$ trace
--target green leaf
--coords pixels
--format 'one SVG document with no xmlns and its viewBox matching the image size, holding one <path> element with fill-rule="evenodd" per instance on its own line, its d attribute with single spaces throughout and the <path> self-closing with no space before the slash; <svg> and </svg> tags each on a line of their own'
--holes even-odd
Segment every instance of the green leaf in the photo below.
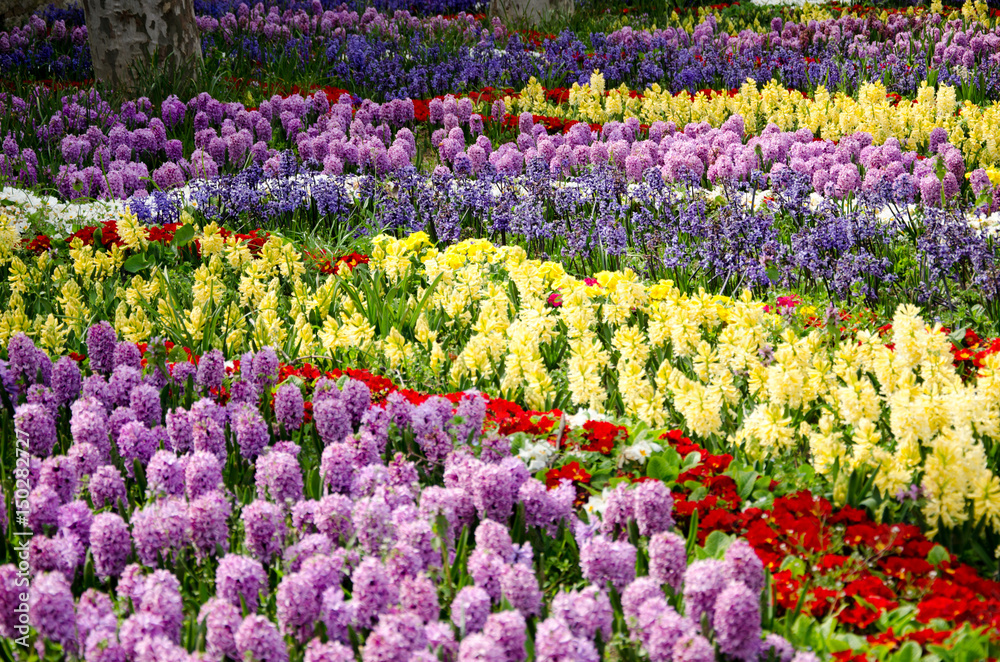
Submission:
<svg viewBox="0 0 1000 662">
<path fill-rule="evenodd" d="M 805 575 L 807 570 L 806 564 L 804 560 L 794 555 L 788 555 L 782 562 L 779 571 L 790 570 L 792 577 L 795 578 Z"/>
<path fill-rule="evenodd" d="M 889 662 L 917 662 L 922 658 L 922 653 L 920 645 L 913 641 L 908 641 L 895 653 L 889 658 Z"/>
<path fill-rule="evenodd" d="M 130 273 L 136 273 L 145 269 L 151 265 L 145 260 L 145 254 L 135 254 L 128 258 L 123 264 L 123 268 Z"/>
<path fill-rule="evenodd" d="M 612 475 L 610 472 L 601 472 L 592 474 L 590 486 L 599 492 L 610 482 Z"/>
<path fill-rule="evenodd" d="M 662 480 L 667 471 L 666 462 L 661 456 L 652 456 L 647 464 L 647 469 L 646 473 L 648 477 L 654 478 Z"/>
<path fill-rule="evenodd" d="M 194 228 L 191 224 L 186 224 L 175 231 L 172 243 L 174 246 L 179 248 L 184 246 L 191 242 L 195 234 Z"/>
<path fill-rule="evenodd" d="M 950 553 L 941 544 L 936 544 L 930 551 L 927 556 L 927 560 L 931 565 L 936 566 L 941 565 L 941 564 L 950 560 Z"/>
<path fill-rule="evenodd" d="M 707 536 L 704 547 L 705 551 L 709 558 L 721 559 L 726 551 L 733 541 L 734 538 L 720 531 L 714 531 Z"/>
<path fill-rule="evenodd" d="M 699 501 L 705 498 L 708 493 L 707 489 L 703 486 L 699 486 L 689 494 L 688 501 L 689 503 Z"/>
<path fill-rule="evenodd" d="M 700 452 L 694 451 L 686 455 L 683 462 L 680 467 L 680 472 L 685 472 L 695 468 L 701 463 L 701 457 Z M 668 449 L 673 453 L 679 455 L 673 448 Z"/>
<path fill-rule="evenodd" d="M 757 481 L 760 476 L 758 472 L 751 470 L 749 471 L 735 471 L 730 474 L 736 483 L 738 493 L 741 499 L 745 500 L 752 495 Z"/>
<path fill-rule="evenodd" d="M 179 362 L 188 362 L 188 355 L 180 345 L 175 345 L 168 355 L 167 360 L 174 363 Z"/>
</svg>

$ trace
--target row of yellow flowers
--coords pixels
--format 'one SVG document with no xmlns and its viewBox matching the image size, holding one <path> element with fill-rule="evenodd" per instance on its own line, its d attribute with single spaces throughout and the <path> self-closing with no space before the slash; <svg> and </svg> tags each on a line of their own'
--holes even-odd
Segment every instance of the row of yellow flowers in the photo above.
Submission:
<svg viewBox="0 0 1000 662">
<path fill-rule="evenodd" d="M 749 78 L 733 96 L 725 93 L 672 94 L 655 84 L 642 92 L 642 97 L 631 96 L 627 86 L 606 90 L 603 75 L 595 71 L 588 84 L 573 83 L 567 103 L 555 103 L 547 99 L 544 89 L 533 77 L 517 97 L 505 97 L 507 108 L 514 113 L 528 112 L 534 114 L 603 124 L 635 117 L 644 125 L 659 121 L 674 122 L 679 128 L 693 122 L 706 122 L 717 128 L 735 114 L 742 115 L 747 133 L 758 133 L 771 122 L 786 131 L 808 128 L 817 137 L 836 140 L 858 131 L 869 132 L 877 145 L 894 136 L 904 148 L 915 149 L 927 145 L 931 131 L 939 126 L 948 131 L 949 141 L 963 151 L 968 169 L 1000 163 L 1000 101 L 984 107 L 968 101 L 958 104 L 954 87 L 942 85 L 936 90 L 924 82 L 913 102 L 905 100 L 895 103 L 881 82 L 863 84 L 855 97 L 841 92 L 832 94 L 820 85 L 810 98 L 795 90 L 788 90 L 773 80 L 761 86 Z"/>
<path fill-rule="evenodd" d="M 141 342 L 160 335 L 202 350 L 219 346 L 230 354 L 266 344 L 282 348 L 287 357 L 323 356 L 339 364 L 384 371 L 403 382 L 454 389 L 476 387 L 538 409 L 559 406 L 623 414 L 659 426 L 678 423 L 700 438 L 741 445 L 756 459 L 805 452 L 819 473 L 830 473 L 833 466 L 878 469 L 876 486 L 890 496 L 919 480 L 927 497 L 925 515 L 934 526 L 954 527 L 970 519 L 1000 530 L 1000 482 L 987 462 L 982 439 L 1000 439 L 1000 355 L 989 356 L 978 376 L 965 382 L 954 369 L 946 335 L 924 323 L 911 305 L 897 309 L 891 339 L 864 331 L 851 340 L 768 311 L 747 292 L 737 298 L 680 292 L 671 282 L 644 283 L 632 271 L 602 272 L 585 281 L 568 274 L 560 264 L 530 259 L 522 248 L 471 240 L 443 248 L 434 247 L 422 232 L 403 239 L 375 237 L 368 273 L 325 275 L 308 268 L 293 243 L 272 235 L 256 256 L 236 241 L 223 240 L 214 224 L 198 231 L 201 262 L 183 269 L 174 264 L 152 266 L 133 276 L 122 271 L 126 253 L 143 250 L 142 228 L 126 214 L 118 225 L 128 245 L 108 252 L 76 244 L 66 258 L 9 251 L 0 261 L 6 309 L 0 314 L 0 344 L 21 330 L 54 355 L 79 348 L 82 330 L 103 315 L 130 341 Z M 834 489 L 843 498 L 846 483 Z"/>
<path fill-rule="evenodd" d="M 766 18 L 762 23 L 760 13 L 750 13 L 742 6 L 739 13 L 728 10 L 725 5 L 715 5 L 710 7 L 700 7 L 695 11 L 666 12 L 659 27 L 675 27 L 690 33 L 710 16 L 714 16 L 719 30 L 731 34 L 736 34 L 744 30 L 766 33 L 772 29 Z M 812 20 L 820 21 L 834 19 L 844 16 L 858 17 L 863 16 L 875 16 L 885 23 L 891 14 L 887 10 L 858 12 L 852 3 L 843 3 L 847 8 L 820 0 L 812 3 L 806 1 L 801 7 L 784 5 L 780 6 L 780 15 L 784 21 L 806 24 Z M 956 10 L 949 8 L 948 19 L 956 18 L 959 14 L 967 24 L 978 22 L 985 26 L 991 26 L 994 22 L 987 2 L 980 0 L 966 0 L 956 15 Z M 628 26 L 638 30 L 656 31 L 658 25 L 649 26 L 644 14 L 626 14 L 616 21 L 612 29 Z M 926 13 L 944 13 L 945 9 L 941 0 L 933 0 L 928 7 L 911 7 L 895 10 L 910 17 Z M 759 8 L 767 12 L 767 6 Z"/>
</svg>

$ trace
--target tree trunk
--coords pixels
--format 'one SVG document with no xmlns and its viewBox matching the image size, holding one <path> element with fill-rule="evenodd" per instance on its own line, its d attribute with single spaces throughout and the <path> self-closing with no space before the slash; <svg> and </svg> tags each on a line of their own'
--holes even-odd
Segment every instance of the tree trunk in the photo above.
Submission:
<svg viewBox="0 0 1000 662">
<path fill-rule="evenodd" d="M 543 20 L 554 17 L 563 17 L 572 14 L 574 10 L 574 0 L 491 0 L 490 7 L 490 14 L 501 19 L 512 27 L 521 27 L 525 24 L 537 27 Z"/>
<path fill-rule="evenodd" d="M 134 65 L 142 61 L 151 62 L 155 53 L 157 68 L 175 68 L 201 61 L 202 56 L 199 33 L 194 15 L 194 0 L 83 0 L 95 78 L 115 89 L 128 89 L 133 85 Z"/>
</svg>

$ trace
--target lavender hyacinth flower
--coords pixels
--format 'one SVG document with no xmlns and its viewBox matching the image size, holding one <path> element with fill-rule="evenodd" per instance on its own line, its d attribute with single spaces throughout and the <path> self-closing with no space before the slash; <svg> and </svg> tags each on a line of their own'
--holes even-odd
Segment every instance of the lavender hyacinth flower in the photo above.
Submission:
<svg viewBox="0 0 1000 662">
<path fill-rule="evenodd" d="M 223 463 L 226 458 L 226 443 L 224 433 L 224 425 L 211 418 L 202 418 L 192 421 L 192 448 L 196 451 L 208 452 L 216 456 Z"/>
<path fill-rule="evenodd" d="M 674 645 L 672 650 L 673 662 L 715 662 L 716 659 L 715 650 L 711 643 L 705 637 L 696 634 L 694 635 L 687 635 L 678 640 Z"/>
<path fill-rule="evenodd" d="M 76 628 L 74 602 L 69 583 L 60 572 L 50 572 L 36 576 L 31 583 L 28 602 L 28 610 L 30 622 L 41 638 L 51 640 L 62 645 L 63 649 L 69 652 L 75 651 L 78 645 Z"/>
<path fill-rule="evenodd" d="M 42 463 L 36 486 L 45 486 L 52 487 L 57 493 L 62 503 L 71 502 L 79 484 L 79 478 L 76 463 L 63 454 L 44 459 Z"/>
<path fill-rule="evenodd" d="M 275 394 L 274 408 L 276 421 L 282 425 L 286 431 L 299 429 L 304 419 L 304 399 L 300 388 L 291 382 L 287 382 L 279 387 Z"/>
<path fill-rule="evenodd" d="M 399 604 L 402 609 L 415 613 L 426 623 L 436 621 L 441 613 L 435 585 L 426 574 L 421 573 L 414 577 L 406 577 L 400 583 Z"/>
<path fill-rule="evenodd" d="M 118 453 L 123 461 L 126 472 L 131 478 L 134 474 L 134 468 L 136 459 L 145 466 L 149 462 L 156 449 L 157 440 L 152 431 L 139 421 L 134 420 L 125 423 L 120 429 L 117 439 Z"/>
<path fill-rule="evenodd" d="M 316 554 L 303 561 L 300 567 L 300 571 L 316 589 L 319 597 L 328 588 L 332 586 L 340 586 L 344 576 L 345 555 L 341 552 L 333 551 L 331 555 L 321 554 Z"/>
<path fill-rule="evenodd" d="M 636 548 L 629 543 L 624 541 L 612 542 L 602 536 L 596 536 L 582 545 L 580 553 L 580 562 L 584 578 L 600 586 L 610 582 L 617 590 L 621 590 L 635 578 Z"/>
<path fill-rule="evenodd" d="M 217 549 L 227 552 L 229 547 L 228 538 L 229 531 L 227 521 L 232 511 L 231 505 L 222 492 L 216 490 L 204 493 L 189 503 L 188 512 L 188 517 L 190 525 L 190 539 L 199 560 L 215 554 Z"/>
<path fill-rule="evenodd" d="M 317 502 L 299 502 L 314 504 L 313 511 L 313 521 L 316 528 L 334 542 L 341 541 L 346 542 L 353 535 L 354 527 L 352 517 L 353 503 L 349 497 L 339 494 L 332 494 L 324 497 Z"/>
<path fill-rule="evenodd" d="M 327 537 L 321 534 L 311 534 L 301 538 L 298 542 L 286 548 L 283 557 L 286 565 L 291 572 L 298 572 L 306 561 L 316 556 L 329 556 L 333 551 L 332 543 Z"/>
<path fill-rule="evenodd" d="M 349 643 L 349 628 L 355 621 L 355 611 L 353 601 L 345 601 L 343 589 L 339 585 L 329 587 L 322 593 L 321 617 L 326 627 L 327 636 L 331 639 L 343 643 Z"/>
<path fill-rule="evenodd" d="M 116 344 L 113 354 L 112 362 L 114 367 L 125 365 L 137 369 L 141 369 L 141 363 L 142 357 L 137 345 L 132 342 L 123 341 Z"/>
<path fill-rule="evenodd" d="M 486 414 L 486 401 L 478 392 L 469 391 L 459 403 L 455 410 L 455 417 L 450 426 L 455 435 L 456 441 L 461 444 L 470 443 L 474 444 L 478 442 Z"/>
<path fill-rule="evenodd" d="M 352 579 L 354 586 L 352 601 L 355 612 L 355 622 L 358 627 L 369 628 L 375 623 L 379 614 L 389 605 L 396 601 L 398 597 L 397 587 L 393 586 L 389 580 L 381 563 L 376 558 L 368 557 L 363 560 L 355 570 Z"/>
<path fill-rule="evenodd" d="M 214 657 L 228 656 L 236 659 L 238 653 L 234 638 L 242 620 L 239 608 L 227 601 L 214 597 L 202 604 L 197 621 L 205 623 L 206 652 Z"/>
<path fill-rule="evenodd" d="M 271 440 L 267 424 L 256 407 L 249 404 L 243 404 L 236 409 L 232 416 L 232 425 L 242 457 L 249 461 L 255 460 Z"/>
<path fill-rule="evenodd" d="M 683 638 L 695 635 L 698 631 L 693 621 L 689 618 L 681 615 L 665 603 L 659 604 L 654 600 L 646 603 L 640 615 L 640 622 L 645 624 L 642 634 L 644 646 L 651 660 L 658 662 L 665 662 L 671 659 L 674 647 Z"/>
<path fill-rule="evenodd" d="M 173 452 L 165 450 L 155 452 L 146 470 L 147 490 L 150 495 L 179 496 L 184 493 L 185 473 L 185 461 L 177 457 Z"/>
<path fill-rule="evenodd" d="M 188 457 L 184 471 L 185 489 L 188 499 L 192 500 L 205 493 L 217 489 L 223 484 L 222 477 L 222 465 L 214 454 L 202 451 L 197 451 Z"/>
<path fill-rule="evenodd" d="M 501 595 L 513 606 L 527 616 L 538 615 L 541 611 L 542 593 L 538 585 L 537 579 L 531 567 L 518 563 L 503 567 L 500 576 Z"/>
<path fill-rule="evenodd" d="M 451 604 L 451 621 L 459 629 L 460 633 L 464 636 L 480 631 L 484 625 L 490 612 L 491 599 L 488 593 L 481 588 L 474 586 L 466 586 L 457 593 Z"/>
<path fill-rule="evenodd" d="M 110 455 L 110 441 L 107 416 L 104 405 L 95 397 L 82 397 L 71 405 L 71 413 L 70 430 L 75 444 L 93 444 L 98 450 L 103 459 L 108 459 Z"/>
<path fill-rule="evenodd" d="M 556 618 L 549 618 L 538 624 L 535 639 L 535 661 L 540 662 L 596 662 L 599 658 L 596 650 L 590 641 L 579 637 L 575 637 L 566 625 Z"/>
<path fill-rule="evenodd" d="M 474 634 L 463 639 L 459 645 L 458 662 L 502 662 L 507 658 L 504 649 L 498 642 L 483 634 Z"/>
<path fill-rule="evenodd" d="M 29 514 L 28 519 L 28 526 L 36 533 L 42 533 L 45 526 L 57 526 L 59 509 L 62 503 L 58 493 L 49 485 L 37 485 L 28 495 Z"/>
<path fill-rule="evenodd" d="M 489 550 L 499 554 L 505 563 L 513 562 L 515 553 L 510 533 L 506 526 L 492 520 L 485 519 L 478 526 L 475 534 L 476 550 Z"/>
<path fill-rule="evenodd" d="M 504 559 L 497 553 L 484 548 L 477 548 L 470 555 L 467 562 L 469 574 L 477 586 L 481 587 L 488 592 L 495 603 L 500 603 L 502 592 L 499 579 L 501 573 L 505 566 Z"/>
<path fill-rule="evenodd" d="M 196 380 L 197 384 L 208 390 L 217 389 L 221 388 L 225 374 L 225 359 L 221 351 L 216 348 L 202 355 L 199 361 Z"/>
<path fill-rule="evenodd" d="M 423 624 L 415 614 L 404 612 L 385 614 L 380 618 L 378 623 L 369 636 L 362 651 L 362 662 L 381 662 L 385 660 L 409 660 L 411 653 L 427 646 L 427 638 Z"/>
<path fill-rule="evenodd" d="M 241 517 L 244 526 L 245 542 L 250 553 L 262 562 L 267 563 L 281 552 L 286 534 L 286 527 L 284 514 L 278 505 L 259 499 L 244 507 Z"/>
<path fill-rule="evenodd" d="M 674 527 L 674 521 L 672 516 L 673 500 L 670 489 L 661 481 L 648 481 L 638 484 L 634 489 L 634 512 L 640 535 L 646 537 L 669 530 Z"/>
<path fill-rule="evenodd" d="M 158 563 L 158 557 L 169 558 L 186 546 L 188 539 L 188 529 L 189 525 L 186 501 L 177 497 L 169 497 L 156 502 L 148 503 L 142 510 L 138 510 L 132 514 L 131 522 L 135 547 L 138 557 L 144 565 L 155 567 Z"/>
<path fill-rule="evenodd" d="M 91 476 L 88 489 L 94 508 L 101 508 L 107 506 L 118 507 L 119 502 L 125 503 L 126 497 L 126 490 L 123 477 L 118 469 L 112 464 L 100 466 Z"/>
<path fill-rule="evenodd" d="M 154 571 L 144 579 L 142 591 L 142 598 L 139 611 L 154 615 L 162 620 L 164 634 L 174 642 L 179 641 L 181 629 L 184 620 L 183 603 L 180 593 L 180 583 L 176 576 L 167 570 L 160 569 Z"/>
<path fill-rule="evenodd" d="M 84 548 L 90 545 L 89 531 L 93 521 L 94 516 L 86 502 L 82 500 L 77 500 L 61 506 L 58 513 L 58 522 L 59 530 L 76 536 Z"/>
<path fill-rule="evenodd" d="M 399 430 L 403 430 L 411 425 L 412 418 L 414 407 L 400 392 L 392 392 L 386 398 L 385 410 L 389 416 L 391 423 L 396 425 Z"/>
<path fill-rule="evenodd" d="M 61 405 L 67 406 L 74 402 L 80 395 L 82 387 L 82 375 L 78 363 L 69 356 L 64 356 L 54 364 L 52 376 L 52 388 Z"/>
<path fill-rule="evenodd" d="M 287 647 L 284 640 L 275 625 L 265 617 L 254 614 L 244 619 L 234 636 L 234 641 L 240 656 L 245 657 L 261 662 L 288 662 L 289 657 Z"/>
<path fill-rule="evenodd" d="M 268 389 L 276 383 L 280 364 L 276 353 L 272 347 L 266 346 L 254 355 L 252 365 L 250 368 L 250 378 L 257 386 L 262 391 Z"/>
<path fill-rule="evenodd" d="M 354 448 L 345 443 L 334 443 L 327 446 L 322 453 L 320 465 L 320 474 L 326 486 L 331 492 L 344 494 L 349 493 L 356 468 L 355 463 L 357 452 Z"/>
<path fill-rule="evenodd" d="M 117 333 L 108 321 L 102 321 L 88 328 L 86 340 L 89 362 L 91 370 L 97 373 L 108 374 L 114 369 L 113 357 L 117 341 Z"/>
<path fill-rule="evenodd" d="M 19 625 L 19 614 L 14 610 L 22 603 L 20 596 L 22 589 L 20 585 L 24 580 L 18 574 L 17 567 L 13 564 L 0 565 L 0 636 L 11 639 L 19 637 L 15 628 Z"/>
<path fill-rule="evenodd" d="M 524 617 L 518 610 L 497 612 L 489 615 L 483 628 L 483 634 L 497 643 L 504 650 L 504 658 L 506 662 L 523 662 L 526 658 L 527 625 Z"/>
<path fill-rule="evenodd" d="M 141 371 L 126 365 L 122 365 L 115 368 L 109 380 L 107 389 L 109 398 L 113 405 L 121 407 L 127 407 L 129 403 L 129 399 L 132 389 L 141 384 L 142 380 Z"/>
<path fill-rule="evenodd" d="M 560 485 L 552 490 L 548 490 L 543 482 L 531 478 L 522 485 L 518 494 L 518 500 L 524 504 L 526 525 L 542 527 L 549 535 L 554 535 L 560 522 L 568 521 L 573 511 L 573 506 L 576 495 L 576 490 L 571 481 L 562 480 Z"/>
<path fill-rule="evenodd" d="M 793 646 L 783 637 L 775 633 L 768 633 L 764 638 L 761 644 L 760 651 L 760 659 L 764 661 L 773 660 L 776 662 L 791 662 L 796 652 Z"/>
<path fill-rule="evenodd" d="M 341 397 L 344 401 L 348 413 L 351 417 L 353 427 L 361 423 L 363 415 L 369 410 L 371 404 L 371 394 L 370 390 L 366 384 L 358 380 L 348 379 L 344 384 L 341 393 Z"/>
<path fill-rule="evenodd" d="M 29 384 L 36 383 L 39 367 L 39 351 L 31 340 L 22 332 L 18 332 L 11 337 L 8 343 L 9 370 L 14 379 L 23 379 Z"/>
<path fill-rule="evenodd" d="M 262 498 L 269 497 L 277 503 L 290 505 L 302 499 L 303 489 L 303 479 L 301 467 L 297 458 L 289 453 L 272 451 L 258 458 L 256 464 L 255 479 L 258 497 Z"/>
<path fill-rule="evenodd" d="M 109 578 L 119 576 L 125 568 L 128 557 L 131 552 L 131 538 L 128 527 L 120 516 L 114 513 L 106 512 L 95 516 L 90 528 L 90 540 L 95 572 L 105 583 Z"/>
<path fill-rule="evenodd" d="M 259 593 L 267 593 L 268 583 L 267 574 L 259 562 L 244 556 L 233 554 L 228 554 L 219 561 L 215 576 L 216 592 L 219 598 L 239 608 L 243 602 L 250 612 L 256 612 L 259 604 Z"/>
<path fill-rule="evenodd" d="M 27 439 L 29 454 L 39 457 L 46 457 L 51 453 L 56 441 L 56 428 L 55 421 L 48 409 L 41 404 L 24 404 L 16 407 L 14 417 L 15 429 L 18 437 Z"/>
<path fill-rule="evenodd" d="M 391 509 L 386 500 L 385 488 L 379 487 L 372 496 L 359 499 L 355 504 L 352 513 L 352 524 L 358 538 L 358 543 L 367 554 L 377 555 L 392 542 L 393 531 L 391 519 Z"/>
<path fill-rule="evenodd" d="M 159 425 L 162 419 L 162 413 L 159 390 L 148 384 L 142 384 L 133 388 L 129 395 L 129 406 L 135 414 L 137 419 L 149 427 Z"/>
<path fill-rule="evenodd" d="M 314 423 L 319 434 L 325 445 L 329 445 L 342 442 L 352 431 L 351 416 L 347 409 L 346 404 L 342 398 L 338 396 L 323 398 L 319 400 L 314 399 L 313 408 Z"/>
<path fill-rule="evenodd" d="M 686 542 L 678 534 L 671 532 L 662 532 L 654 535 L 650 538 L 648 547 L 649 559 L 649 575 L 659 583 L 668 585 L 676 592 L 680 590 L 687 567 Z"/>
<path fill-rule="evenodd" d="M 503 465 L 483 464 L 477 462 L 472 479 L 472 492 L 473 500 L 480 517 L 493 519 L 499 521 L 506 521 L 511 516 L 517 492 L 520 486 L 515 486 L 513 476 Z"/>
<path fill-rule="evenodd" d="M 728 581 L 735 581 L 742 582 L 753 592 L 758 594 L 763 590 L 765 581 L 764 565 L 752 547 L 743 539 L 737 539 L 727 549 L 724 556 L 722 570 L 724 578 Z"/>
<path fill-rule="evenodd" d="M 337 642 L 323 643 L 317 638 L 310 641 L 306 647 L 303 662 L 354 662 L 355 658 L 352 650 L 341 643 Z"/>
<path fill-rule="evenodd" d="M 621 483 L 608 493 L 606 504 L 602 517 L 602 524 L 601 529 L 604 534 L 613 537 L 618 537 L 626 532 L 630 520 L 635 519 L 635 491 L 626 483 Z"/>
<path fill-rule="evenodd" d="M 117 618 L 114 612 L 114 605 L 108 595 L 91 587 L 83 592 L 77 605 L 77 628 L 80 641 L 86 642 L 90 633 L 99 630 L 115 632 L 117 628 Z"/>
<path fill-rule="evenodd" d="M 757 659 L 760 650 L 761 638 L 760 595 L 739 581 L 731 581 L 719 595 L 715 603 L 713 622 L 716 643 L 722 652 L 735 659 L 750 662 Z"/>
<path fill-rule="evenodd" d="M 595 586 L 589 586 L 576 591 L 558 593 L 553 600 L 551 608 L 551 615 L 565 623 L 575 636 L 592 640 L 599 631 L 604 641 L 608 641 L 612 634 L 614 615 L 610 600 L 607 595 Z"/>
<path fill-rule="evenodd" d="M 175 453 L 180 454 L 185 453 L 192 448 L 192 425 L 187 411 L 182 409 L 175 410 L 171 409 L 166 413 L 166 427 L 171 448 Z"/>
<path fill-rule="evenodd" d="M 726 586 L 726 580 L 723 573 L 723 561 L 714 559 L 703 559 L 694 562 L 685 570 L 683 595 L 686 615 L 694 621 L 700 621 L 703 614 L 707 614 L 711 621 L 718 596 Z"/>
<path fill-rule="evenodd" d="M 293 635 L 301 642 L 308 640 L 312 635 L 312 625 L 320 616 L 320 595 L 317 588 L 306 573 L 300 572 L 294 572 L 284 576 L 278 586 L 276 592 L 276 608 L 278 621 L 282 632 L 286 635 Z"/>
<path fill-rule="evenodd" d="M 67 451 L 67 457 L 76 464 L 80 477 L 90 476 L 99 467 L 102 460 L 100 451 L 93 443 L 73 443 Z"/>
<path fill-rule="evenodd" d="M 639 577 L 627 586 L 621 595 L 621 603 L 626 622 L 630 629 L 635 629 L 638 625 L 638 620 L 641 608 L 648 601 L 656 598 L 663 599 L 664 595 L 660 583 L 651 577 Z"/>
<path fill-rule="evenodd" d="M 135 659 L 140 642 L 166 637 L 163 619 L 156 614 L 141 612 L 129 616 L 121 625 L 118 635 L 124 659 Z"/>
</svg>

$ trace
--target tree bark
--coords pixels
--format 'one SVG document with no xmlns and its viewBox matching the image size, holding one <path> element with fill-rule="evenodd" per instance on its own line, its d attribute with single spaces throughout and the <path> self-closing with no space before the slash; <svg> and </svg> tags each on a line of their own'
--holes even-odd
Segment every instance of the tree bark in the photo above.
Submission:
<svg viewBox="0 0 1000 662">
<path fill-rule="evenodd" d="M 490 14 L 518 27 L 526 23 L 537 27 L 543 20 L 554 17 L 563 17 L 572 14 L 574 10 L 574 0 L 491 0 L 490 7 Z"/>
<path fill-rule="evenodd" d="M 200 39 L 194 12 L 194 0 L 83 0 L 93 64 L 96 79 L 109 85 L 114 89 L 128 89 L 133 85 L 134 65 L 143 60 L 150 61 L 155 53 L 158 68 L 181 67 L 202 59 Z"/>
</svg>

